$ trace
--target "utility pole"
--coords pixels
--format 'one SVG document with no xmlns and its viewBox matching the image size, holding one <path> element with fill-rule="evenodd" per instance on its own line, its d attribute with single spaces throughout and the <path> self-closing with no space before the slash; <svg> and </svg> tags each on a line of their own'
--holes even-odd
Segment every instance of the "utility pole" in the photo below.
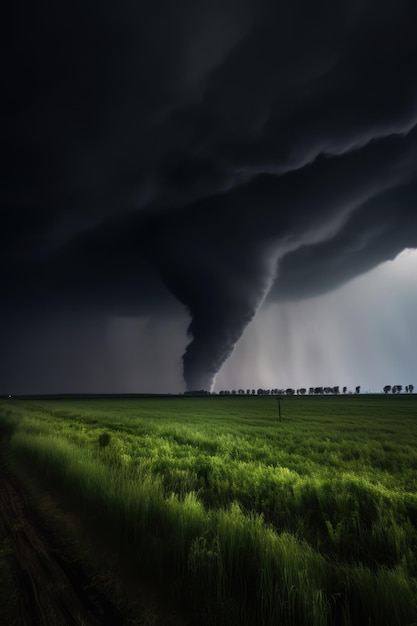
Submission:
<svg viewBox="0 0 417 626">
<path fill-rule="evenodd" d="M 278 415 L 280 423 L 282 421 L 281 410 L 281 401 L 282 397 L 280 396 L 277 397 L 278 405 Z"/>
</svg>

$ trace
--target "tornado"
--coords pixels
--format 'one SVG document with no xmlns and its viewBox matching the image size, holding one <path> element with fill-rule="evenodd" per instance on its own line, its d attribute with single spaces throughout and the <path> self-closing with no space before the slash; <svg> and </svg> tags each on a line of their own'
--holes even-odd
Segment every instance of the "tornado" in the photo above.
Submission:
<svg viewBox="0 0 417 626">
<path fill-rule="evenodd" d="M 193 224 L 188 223 L 188 231 L 181 222 L 159 235 L 159 250 L 163 250 L 163 254 L 159 253 L 157 263 L 160 274 L 166 286 L 179 301 L 184 304 L 191 318 L 188 330 L 189 342 L 182 359 L 185 384 L 188 391 L 212 390 L 216 375 L 233 350 L 248 324 L 254 317 L 269 291 L 275 278 L 276 254 L 266 242 L 253 241 L 243 236 L 234 241 L 213 236 L 213 230 L 199 223 L 199 238 L 195 233 Z"/>
<path fill-rule="evenodd" d="M 256 263 L 259 272 L 251 275 L 250 280 L 246 279 L 243 293 L 238 294 L 233 284 L 233 280 L 242 280 L 242 277 L 238 275 L 229 268 L 225 268 L 226 280 L 224 275 L 218 283 L 218 287 L 207 292 L 199 293 L 200 297 L 195 298 L 189 309 L 192 320 L 187 331 L 191 339 L 183 356 L 183 373 L 187 391 L 212 390 L 216 375 L 233 351 L 235 346 L 249 323 L 255 316 L 269 290 L 272 280 L 272 268 L 260 263 Z M 225 290 L 225 285 L 227 281 L 231 282 L 229 294 Z"/>
</svg>

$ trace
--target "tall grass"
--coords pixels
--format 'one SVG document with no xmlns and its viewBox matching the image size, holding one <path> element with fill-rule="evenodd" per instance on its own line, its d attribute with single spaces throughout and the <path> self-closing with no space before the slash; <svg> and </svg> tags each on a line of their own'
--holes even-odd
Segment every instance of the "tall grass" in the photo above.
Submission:
<svg viewBox="0 0 417 626">
<path fill-rule="evenodd" d="M 417 401 L 402 397 L 383 405 L 384 399 L 353 400 L 338 398 L 328 402 L 302 398 L 286 402 L 283 423 L 277 424 L 273 399 L 173 399 L 169 401 L 110 401 L 96 405 L 89 402 L 14 403 L 7 420 L 18 424 L 10 442 L 20 466 L 32 469 L 50 489 L 65 495 L 66 501 L 109 543 L 131 570 L 143 574 L 166 593 L 181 598 L 195 618 L 206 624 L 329 626 L 336 623 L 343 625 L 410 626 L 417 620 L 416 597 L 417 497 L 415 491 Z"/>
</svg>

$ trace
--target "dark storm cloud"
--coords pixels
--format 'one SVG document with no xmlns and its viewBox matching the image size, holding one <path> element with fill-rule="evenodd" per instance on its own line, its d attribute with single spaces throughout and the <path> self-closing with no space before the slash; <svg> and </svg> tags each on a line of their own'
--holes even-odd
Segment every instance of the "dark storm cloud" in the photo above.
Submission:
<svg viewBox="0 0 417 626">
<path fill-rule="evenodd" d="M 184 375 L 189 388 L 208 387 L 265 297 L 272 299 L 302 297 L 325 291 L 417 244 L 416 197 L 417 161 L 417 46 L 414 28 L 416 14 L 409 2 L 294 2 L 282 3 L 190 1 L 170 2 L 161 0 L 141 6 L 131 2 L 90 4 L 78 2 L 41 8 L 15 6 L 5 44 L 6 70 L 2 136 L 3 156 L 1 199 L 4 219 L 1 237 L 4 308 L 11 312 L 56 310 L 127 314 L 174 314 L 177 299 L 191 314 L 191 341 L 184 356 Z"/>
<path fill-rule="evenodd" d="M 319 244 L 303 246 L 285 256 L 282 260 L 279 275 L 270 294 L 271 299 L 306 297 L 330 290 L 360 273 L 365 272 L 385 261 L 394 259 L 401 249 L 416 247 L 417 219 L 417 182 L 380 193 L 362 205 L 359 210 L 352 213 L 347 222 L 333 237 Z"/>
</svg>

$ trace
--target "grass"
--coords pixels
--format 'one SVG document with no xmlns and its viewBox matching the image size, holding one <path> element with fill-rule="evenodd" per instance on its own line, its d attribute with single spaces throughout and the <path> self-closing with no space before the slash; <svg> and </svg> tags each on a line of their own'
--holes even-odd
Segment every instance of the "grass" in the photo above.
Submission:
<svg viewBox="0 0 417 626">
<path fill-rule="evenodd" d="M 283 421 L 278 422 L 276 399 L 265 397 L 162 398 L 89 400 L 0 400 L 0 423 L 9 434 L 16 463 L 36 474 L 46 487 L 65 498 L 66 503 L 113 548 L 124 568 L 145 577 L 168 596 L 180 599 L 192 616 L 205 624 L 329 626 L 336 623 L 345 626 L 411 626 L 417 623 L 417 424 L 417 396 L 359 396 L 286 398 L 282 405 Z"/>
</svg>

